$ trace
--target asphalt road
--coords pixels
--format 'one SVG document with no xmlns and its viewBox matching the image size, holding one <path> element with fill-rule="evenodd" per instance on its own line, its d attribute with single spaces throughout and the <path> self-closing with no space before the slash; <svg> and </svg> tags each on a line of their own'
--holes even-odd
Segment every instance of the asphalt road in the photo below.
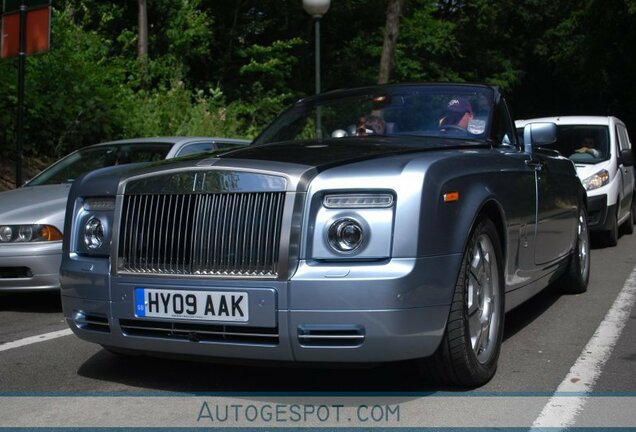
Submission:
<svg viewBox="0 0 636 432">
<path fill-rule="evenodd" d="M 62 316 L 59 298 L 56 293 L 22 294 L 0 294 L 0 391 L 3 395 L 48 394 L 167 394 L 177 392 L 215 394 L 228 394 L 293 392 L 299 394 L 320 392 L 336 395 L 346 392 L 373 392 L 375 396 L 408 394 L 411 401 L 430 394 L 485 395 L 538 395 L 543 397 L 529 417 L 536 418 L 547 397 L 557 390 L 607 314 L 636 266 L 636 235 L 621 237 L 617 248 L 594 247 L 591 254 L 591 277 L 588 292 L 582 295 L 560 295 L 549 289 L 507 314 L 505 324 L 505 336 L 496 376 L 488 384 L 476 389 L 443 388 L 415 380 L 416 372 L 412 363 L 391 364 L 370 369 L 342 370 L 277 367 L 252 367 L 160 359 L 119 357 L 70 335 L 3 350 L 3 344 L 68 328 Z M 607 361 L 598 367 L 598 378 L 588 390 L 608 396 L 621 395 L 636 396 L 636 308 L 632 308 L 623 330 Z M 613 412 L 594 414 L 595 421 L 611 423 Z M 577 413 L 578 418 L 585 419 L 586 413 L 585 408 Z"/>
</svg>

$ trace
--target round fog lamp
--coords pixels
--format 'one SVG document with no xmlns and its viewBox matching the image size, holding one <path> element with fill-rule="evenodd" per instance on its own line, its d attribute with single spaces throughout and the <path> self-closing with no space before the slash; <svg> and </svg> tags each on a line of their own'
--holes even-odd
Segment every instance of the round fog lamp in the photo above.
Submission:
<svg viewBox="0 0 636 432">
<path fill-rule="evenodd" d="M 330 227 L 328 233 L 328 241 L 331 247 L 338 252 L 345 253 L 353 252 L 362 245 L 364 238 L 364 234 L 363 229 L 359 222 L 353 219 L 346 218 L 335 221 Z"/>
<path fill-rule="evenodd" d="M 93 217 L 87 221 L 84 230 L 84 242 L 86 246 L 90 249 L 98 249 L 103 243 L 104 236 L 102 222 L 98 219 Z"/>
</svg>

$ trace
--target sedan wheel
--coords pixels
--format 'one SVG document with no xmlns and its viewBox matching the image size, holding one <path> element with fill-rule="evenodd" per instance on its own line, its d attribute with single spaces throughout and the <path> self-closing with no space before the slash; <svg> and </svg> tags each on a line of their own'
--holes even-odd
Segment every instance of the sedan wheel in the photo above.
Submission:
<svg viewBox="0 0 636 432">
<path fill-rule="evenodd" d="M 489 237 L 484 233 L 477 238 L 472 251 L 472 259 L 469 267 L 467 289 L 467 307 L 469 331 L 473 350 L 479 362 L 484 364 L 492 355 L 495 343 L 494 337 L 499 324 L 500 316 L 496 303 L 501 300 L 498 294 L 500 290 L 498 276 L 498 267 L 493 244 Z"/>
<path fill-rule="evenodd" d="M 492 221 L 483 217 L 478 222 L 472 232 L 464 255 L 460 272 L 455 289 L 444 337 L 439 347 L 433 356 L 422 361 L 422 371 L 427 378 L 446 383 L 465 386 L 474 386 L 486 383 L 495 373 L 502 340 L 504 315 L 503 276 L 503 262 L 499 235 Z"/>
<path fill-rule="evenodd" d="M 590 245 L 587 216 L 586 209 L 582 206 L 579 210 L 579 216 L 577 224 L 577 230 L 576 243 L 567 268 L 565 272 L 557 284 L 560 288 L 562 292 L 572 294 L 582 293 L 586 291 L 589 279 L 590 265 Z"/>
</svg>

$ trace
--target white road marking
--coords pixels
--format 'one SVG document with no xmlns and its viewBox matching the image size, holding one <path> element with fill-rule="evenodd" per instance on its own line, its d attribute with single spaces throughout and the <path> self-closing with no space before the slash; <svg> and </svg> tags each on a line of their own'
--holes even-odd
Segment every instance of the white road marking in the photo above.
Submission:
<svg viewBox="0 0 636 432">
<path fill-rule="evenodd" d="M 585 347 L 565 378 L 533 424 L 535 428 L 556 427 L 567 428 L 575 425 L 576 416 L 581 412 L 586 402 L 587 397 L 584 393 L 591 392 L 624 328 L 636 299 L 636 268 L 634 268 L 612 306 L 588 343 Z M 575 392 L 580 394 L 572 395 L 559 395 L 565 392 Z"/>
<path fill-rule="evenodd" d="M 64 330 L 56 331 L 48 333 L 25 338 L 15 341 L 5 343 L 0 345 L 0 351 L 4 351 L 36 343 L 42 342 L 72 334 L 72 332 L 69 328 Z"/>
</svg>

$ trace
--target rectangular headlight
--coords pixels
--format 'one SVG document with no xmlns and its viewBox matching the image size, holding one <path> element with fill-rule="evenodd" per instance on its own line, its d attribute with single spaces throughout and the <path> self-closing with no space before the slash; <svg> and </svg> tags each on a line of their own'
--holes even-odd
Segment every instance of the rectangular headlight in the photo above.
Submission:
<svg viewBox="0 0 636 432">
<path fill-rule="evenodd" d="M 364 208 L 388 208 L 393 206 L 394 200 L 393 195 L 389 194 L 334 194 L 332 195 L 326 195 L 323 200 L 323 207 L 331 209 Z"/>
</svg>

